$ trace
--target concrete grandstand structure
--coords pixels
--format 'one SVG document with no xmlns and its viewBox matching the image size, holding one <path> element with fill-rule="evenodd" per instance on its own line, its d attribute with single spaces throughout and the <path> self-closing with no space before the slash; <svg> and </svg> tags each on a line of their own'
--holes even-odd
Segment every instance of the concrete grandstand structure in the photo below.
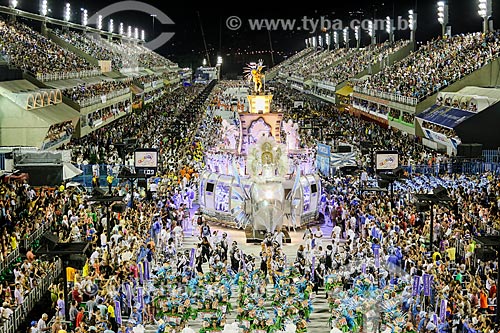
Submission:
<svg viewBox="0 0 500 333">
<path fill-rule="evenodd" d="M 144 41 L 79 25 L 45 17 L 0 6 L 0 32 L 4 40 L 1 44 L 4 48 L 0 56 L 1 62 L 0 70 L 3 81 L 0 86 L 0 146 L 30 146 L 42 149 L 55 149 L 68 142 L 73 137 L 78 138 L 89 134 L 131 112 L 133 105 L 150 102 L 181 81 L 181 70 L 178 65 L 143 46 Z M 44 54 L 35 52 L 28 57 L 30 46 L 35 50 L 47 50 L 47 54 L 59 54 L 42 61 Z M 37 32 L 28 22 L 42 21 L 42 28 Z M 27 42 L 26 46 L 16 42 L 20 35 Z M 182 71 L 182 81 L 186 79 L 186 71 Z M 41 58 L 39 62 L 30 59 Z M 78 67 L 70 68 L 76 63 Z"/>
</svg>

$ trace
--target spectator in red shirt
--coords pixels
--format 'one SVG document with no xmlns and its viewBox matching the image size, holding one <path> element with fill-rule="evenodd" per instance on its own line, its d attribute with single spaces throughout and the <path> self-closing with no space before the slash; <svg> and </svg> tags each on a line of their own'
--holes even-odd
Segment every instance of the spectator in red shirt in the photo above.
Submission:
<svg viewBox="0 0 500 333">
<path fill-rule="evenodd" d="M 80 325 L 84 317 L 84 308 L 82 307 L 80 307 L 79 311 L 76 317 L 75 326 L 76 327 L 80 327 Z"/>
</svg>

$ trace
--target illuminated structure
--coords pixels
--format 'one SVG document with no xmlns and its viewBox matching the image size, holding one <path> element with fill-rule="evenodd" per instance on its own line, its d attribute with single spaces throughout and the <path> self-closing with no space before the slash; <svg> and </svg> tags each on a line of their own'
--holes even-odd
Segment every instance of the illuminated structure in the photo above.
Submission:
<svg viewBox="0 0 500 333">
<path fill-rule="evenodd" d="M 201 176 L 199 191 L 199 200 L 202 211 L 206 217 L 213 218 L 227 225 L 242 228 L 250 227 L 255 231 L 265 231 L 272 232 L 284 225 L 291 227 L 299 227 L 315 219 L 317 215 L 321 189 L 320 181 L 314 166 L 314 154 L 312 150 L 299 148 L 298 125 L 290 121 L 282 124 L 283 114 L 273 111 L 271 103 L 273 96 L 263 90 L 264 76 L 258 71 L 260 81 L 256 81 L 251 70 L 252 93 L 248 95 L 249 108 L 239 113 L 239 126 L 233 125 L 223 119 L 221 140 L 219 145 L 206 153 L 205 158 L 206 169 Z M 282 144 L 281 132 L 285 133 L 286 141 Z M 260 62 L 258 67 L 263 68 Z"/>
</svg>

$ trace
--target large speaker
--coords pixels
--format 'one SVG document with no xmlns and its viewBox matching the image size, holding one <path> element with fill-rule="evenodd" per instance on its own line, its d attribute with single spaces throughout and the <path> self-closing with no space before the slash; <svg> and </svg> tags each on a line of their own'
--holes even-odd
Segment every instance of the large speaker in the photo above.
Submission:
<svg viewBox="0 0 500 333">
<path fill-rule="evenodd" d="M 447 195 L 447 189 L 441 186 L 437 186 L 433 191 L 434 195 L 438 197 L 443 197 Z"/>
<path fill-rule="evenodd" d="M 470 158 L 480 158 L 482 155 L 482 144 L 461 144 L 457 146 L 457 156 L 461 157 Z"/>
<path fill-rule="evenodd" d="M 102 197 L 104 196 L 106 192 L 102 189 L 98 187 L 97 187 L 92 190 L 92 195 L 96 197 Z"/>
<path fill-rule="evenodd" d="M 483 145 L 481 144 L 470 144 L 470 158 L 481 158 L 482 156 L 482 151 Z"/>
<path fill-rule="evenodd" d="M 340 153 L 350 153 L 352 151 L 352 147 L 350 146 L 346 146 L 342 145 L 342 146 L 339 145 L 337 149 L 337 152 Z"/>
<path fill-rule="evenodd" d="M 58 236 L 49 231 L 47 231 L 41 236 L 45 239 L 53 246 L 57 245 L 59 243 L 59 239 Z"/>
<path fill-rule="evenodd" d="M 486 247 L 480 247 L 475 249 L 475 254 L 477 259 L 479 259 L 484 262 L 487 261 L 491 261 L 496 260 L 496 253 L 493 249 Z"/>
<path fill-rule="evenodd" d="M 417 202 L 416 205 L 416 211 L 419 212 L 425 212 L 429 211 L 430 207 L 430 205 L 428 203 L 424 202 Z"/>
<path fill-rule="evenodd" d="M 111 206 L 112 212 L 118 213 L 122 213 L 124 212 L 126 208 L 125 204 L 121 203 L 115 203 L 115 204 Z"/>
</svg>

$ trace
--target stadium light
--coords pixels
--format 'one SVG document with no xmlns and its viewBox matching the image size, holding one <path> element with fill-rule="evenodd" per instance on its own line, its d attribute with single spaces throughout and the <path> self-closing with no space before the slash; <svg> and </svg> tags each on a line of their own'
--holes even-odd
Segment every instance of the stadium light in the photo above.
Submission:
<svg viewBox="0 0 500 333">
<path fill-rule="evenodd" d="M 43 16 L 47 16 L 48 10 L 48 5 L 47 0 L 43 0 L 41 1 L 40 10 L 40 14 Z"/>
<path fill-rule="evenodd" d="M 207 62 L 205 58 L 204 58 L 202 62 L 203 67 L 205 67 L 207 64 Z"/>
<path fill-rule="evenodd" d="M 492 4 L 491 0 L 479 0 L 478 3 L 478 13 L 483 19 L 483 30 L 485 33 L 489 31 L 488 21 L 492 14 Z"/>
<path fill-rule="evenodd" d="M 71 17 L 71 7 L 70 3 L 66 3 L 65 10 L 64 20 L 68 22 L 70 21 Z"/>
<path fill-rule="evenodd" d="M 18 1 L 16 0 L 10 0 L 10 7 L 14 9 L 18 6 Z"/>
<path fill-rule="evenodd" d="M 313 47 L 316 47 L 317 45 L 316 37 L 312 37 Z"/>
<path fill-rule="evenodd" d="M 98 17 L 97 28 L 98 30 L 102 30 L 102 19 L 103 19 L 102 15 L 99 15 Z"/>
<path fill-rule="evenodd" d="M 305 46 L 307 49 L 308 45 L 308 40 L 306 37 L 305 42 Z"/>
<path fill-rule="evenodd" d="M 328 47 L 328 49 L 329 49 L 331 42 L 330 38 L 330 34 L 328 33 L 326 33 L 325 36 L 325 41 Z"/>
<path fill-rule="evenodd" d="M 82 24 L 83 26 L 87 26 L 88 24 L 88 11 L 85 9 L 83 9 L 82 18 Z"/>
<path fill-rule="evenodd" d="M 127 33 L 128 38 L 132 38 L 132 27 L 130 26 L 128 26 Z"/>
<path fill-rule="evenodd" d="M 321 47 L 323 47 L 323 42 L 322 37 L 320 34 L 318 37 L 318 45 Z"/>
<path fill-rule="evenodd" d="M 361 38 L 361 26 L 355 26 L 355 32 L 356 46 L 358 50 L 360 48 Z"/>
<path fill-rule="evenodd" d="M 219 56 L 217 58 L 217 65 L 220 65 L 218 66 L 222 65 L 222 58 L 223 57 Z"/>
<path fill-rule="evenodd" d="M 349 28 L 347 27 L 346 26 L 343 30 L 343 37 L 345 44 L 346 48 L 349 48 Z"/>
<path fill-rule="evenodd" d="M 394 31 L 392 19 L 388 16 L 386 18 L 386 31 L 389 35 L 389 41 L 390 43 L 394 42 L 393 37 L 393 29 Z"/>
<path fill-rule="evenodd" d="M 141 40 L 145 41 L 145 30 L 142 30 L 141 33 Z"/>
<path fill-rule="evenodd" d="M 375 45 L 376 43 L 376 38 L 374 26 L 374 22 L 371 20 L 369 20 L 368 23 L 368 30 L 367 32 L 370 37 L 371 43 L 371 45 Z"/>
<path fill-rule="evenodd" d="M 437 4 L 437 11 L 438 21 L 442 26 L 442 36 L 446 36 L 446 27 L 448 24 L 448 5 L 444 2 L 446 1 L 438 1 Z"/>
<path fill-rule="evenodd" d="M 119 33 L 120 35 L 124 35 L 124 25 L 122 21 L 119 26 Z"/>
<path fill-rule="evenodd" d="M 137 41 L 139 38 L 139 29 L 136 27 L 135 26 L 134 33 L 134 37 Z"/>
<path fill-rule="evenodd" d="M 108 25 L 108 31 L 111 33 L 115 32 L 114 31 L 114 20 L 112 19 L 110 19 Z"/>
<path fill-rule="evenodd" d="M 339 48 L 339 33 L 338 31 L 334 31 L 334 39 L 335 47 L 338 48 Z"/>
<path fill-rule="evenodd" d="M 415 33 L 417 26 L 417 13 L 410 9 L 408 12 L 409 23 L 410 35 L 410 41 L 413 42 L 415 41 Z"/>
</svg>

